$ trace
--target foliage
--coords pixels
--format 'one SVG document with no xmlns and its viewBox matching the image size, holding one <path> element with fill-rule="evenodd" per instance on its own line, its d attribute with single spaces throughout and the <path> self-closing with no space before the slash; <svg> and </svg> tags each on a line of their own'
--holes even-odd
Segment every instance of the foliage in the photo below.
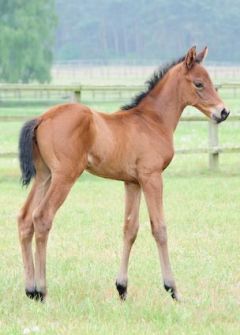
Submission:
<svg viewBox="0 0 240 335">
<path fill-rule="evenodd" d="M 192 0 L 185 1 L 181 0 L 154 0 L 150 1 L 144 0 L 135 1 L 127 0 L 89 0 L 81 3 L 77 0 L 56 0 L 59 23 L 57 33 L 57 39 L 55 53 L 57 59 L 105 59 L 114 58 L 129 59 L 134 58 L 151 60 L 156 59 L 166 60 L 173 57 L 173 55 L 180 56 L 191 46 L 195 44 L 202 46 L 208 45 L 210 49 L 210 59 L 225 61 L 240 61 L 240 41 L 238 37 L 240 33 L 240 13 L 238 0 L 204 0 L 200 1 Z"/>
<path fill-rule="evenodd" d="M 54 0 L 30 0 L 12 0 L 10 1 L 0 0 L 0 7 L 0 80 L 10 82 L 27 82 L 35 80 L 42 82 L 49 81 L 50 77 L 50 69 L 52 61 L 52 56 L 53 34 L 56 21 L 54 10 Z"/>
</svg>

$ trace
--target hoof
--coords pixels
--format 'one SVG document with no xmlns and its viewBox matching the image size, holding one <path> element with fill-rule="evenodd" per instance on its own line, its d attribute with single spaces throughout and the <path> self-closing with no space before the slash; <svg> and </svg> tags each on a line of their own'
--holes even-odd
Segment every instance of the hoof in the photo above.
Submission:
<svg viewBox="0 0 240 335">
<path fill-rule="evenodd" d="M 172 298 L 173 299 L 177 301 L 179 301 L 179 298 L 175 287 L 169 286 L 168 285 L 164 283 L 164 287 L 167 292 L 169 292 Z"/>
<path fill-rule="evenodd" d="M 36 290 L 35 293 L 35 300 L 37 301 L 44 302 L 45 300 L 45 294 L 41 292 Z"/>
<path fill-rule="evenodd" d="M 33 290 L 27 290 L 26 288 L 25 292 L 28 298 L 32 299 L 33 300 L 44 302 L 45 298 L 45 294 L 41 292 L 36 290 L 37 289 Z"/>
<path fill-rule="evenodd" d="M 125 286 L 121 284 L 116 282 L 116 287 L 119 294 L 120 299 L 124 301 L 125 299 L 126 301 L 127 293 L 127 286 Z"/>
<path fill-rule="evenodd" d="M 25 292 L 27 297 L 31 299 L 34 299 L 35 297 L 35 292 L 37 291 L 33 290 L 30 290 L 26 289 Z"/>
</svg>

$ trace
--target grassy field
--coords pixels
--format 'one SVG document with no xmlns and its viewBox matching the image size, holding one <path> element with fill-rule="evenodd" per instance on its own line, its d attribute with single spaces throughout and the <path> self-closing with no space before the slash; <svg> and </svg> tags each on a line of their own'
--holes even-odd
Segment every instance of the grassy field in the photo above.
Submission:
<svg viewBox="0 0 240 335">
<path fill-rule="evenodd" d="M 121 230 L 123 214 L 123 183 L 103 180 L 86 174 L 76 184 L 66 202 L 57 215 L 49 242 L 48 256 L 48 272 L 49 294 L 47 302 L 43 305 L 29 300 L 25 297 L 23 289 L 22 267 L 15 223 L 15 216 L 26 196 L 26 190 L 21 188 L 16 177 L 1 180 L 0 203 L 1 207 L 0 282 L 0 334 L 22 334 L 25 328 L 39 327 L 41 334 L 216 334 L 239 334 L 240 277 L 239 272 L 239 206 L 238 202 L 240 185 L 239 175 L 220 173 L 216 175 L 205 172 L 199 155 L 194 169 L 186 175 L 182 172 L 184 167 L 178 156 L 165 177 L 165 208 L 169 234 L 169 244 L 173 267 L 183 300 L 181 304 L 175 304 L 162 288 L 156 248 L 151 236 L 146 209 L 144 203 L 141 209 L 141 228 L 131 257 L 129 276 L 129 299 L 124 303 L 119 302 L 114 286 L 115 276 L 118 270 L 121 246 Z"/>
<path fill-rule="evenodd" d="M 169 232 L 169 246 L 174 272 L 183 303 L 175 304 L 163 289 L 156 246 L 151 235 L 146 208 L 144 200 L 141 209 L 141 227 L 131 256 L 129 274 L 129 296 L 126 302 L 120 303 L 114 284 L 120 261 L 122 235 L 123 207 L 123 183 L 102 179 L 84 174 L 73 188 L 67 200 L 58 213 L 50 236 L 48 252 L 48 282 L 49 294 L 46 304 L 41 304 L 28 300 L 24 295 L 22 267 L 15 220 L 16 215 L 26 196 L 28 191 L 20 186 L 17 159 L 0 159 L 0 198 L 1 214 L 0 237 L 0 334 L 34 334 L 34 329 L 40 334 L 131 334 L 200 334 L 239 334 L 240 316 L 239 312 L 240 302 L 239 246 L 240 227 L 239 223 L 240 159 L 239 154 L 221 154 L 220 171 L 216 173 L 208 172 L 208 155 L 176 155 L 164 178 L 165 183 L 164 198 L 166 218 Z M 176 148 L 191 148 L 207 146 L 207 123 L 183 123 L 178 126 L 175 138 Z M 1 152 L 16 151 L 20 122 L 0 123 Z M 220 144 L 225 145 L 238 145 L 240 140 L 240 124 L 228 121 L 220 126 Z"/>
</svg>

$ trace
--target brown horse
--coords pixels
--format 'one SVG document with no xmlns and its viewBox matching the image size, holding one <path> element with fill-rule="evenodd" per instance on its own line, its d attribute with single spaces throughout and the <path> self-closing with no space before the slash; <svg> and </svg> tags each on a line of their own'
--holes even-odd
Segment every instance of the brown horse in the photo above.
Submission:
<svg viewBox="0 0 240 335">
<path fill-rule="evenodd" d="M 43 301 L 46 295 L 46 252 L 48 236 L 55 214 L 64 201 L 77 178 L 86 170 L 98 176 L 125 181 L 126 202 L 122 260 L 116 283 L 120 298 L 125 299 L 127 294 L 128 266 L 130 252 L 137 235 L 139 224 L 139 210 L 141 191 L 143 191 L 148 208 L 152 232 L 158 248 L 164 286 L 174 299 L 178 300 L 178 295 L 169 260 L 167 241 L 167 233 L 163 214 L 162 195 L 163 186 L 162 173 L 172 160 L 174 154 L 173 143 L 173 134 L 183 110 L 188 104 L 195 107 L 218 123 L 226 119 L 229 113 L 216 91 L 207 72 L 201 64 L 207 53 L 207 47 L 197 55 L 195 46 L 188 51 L 187 55 L 157 71 L 148 82 L 146 90 L 134 98 L 131 104 L 112 114 L 98 113 L 81 104 L 67 104 L 54 107 L 39 117 L 23 125 L 19 143 L 22 183 L 26 186 L 34 175 L 35 179 L 30 193 L 18 217 L 19 234 L 25 273 L 25 289 L 28 297 Z M 34 233 L 36 244 L 35 267 L 32 254 L 32 240 Z"/>
</svg>

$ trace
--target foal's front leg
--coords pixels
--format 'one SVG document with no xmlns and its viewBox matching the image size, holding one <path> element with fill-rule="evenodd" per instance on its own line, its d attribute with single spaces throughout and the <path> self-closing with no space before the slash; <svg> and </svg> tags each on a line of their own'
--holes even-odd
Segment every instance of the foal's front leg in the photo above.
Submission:
<svg viewBox="0 0 240 335">
<path fill-rule="evenodd" d="M 171 295 L 173 299 L 179 300 L 174 278 L 172 272 L 169 257 L 168 250 L 167 235 L 167 231 L 164 219 L 163 208 L 163 198 L 162 193 L 163 189 L 162 176 L 158 174 L 153 174 L 142 181 L 142 186 L 145 197 L 146 200 L 150 218 L 152 233 L 155 239 L 158 248 L 161 267 L 164 285 L 164 287 Z"/>
<path fill-rule="evenodd" d="M 136 238 L 139 226 L 139 209 L 141 194 L 141 189 L 138 184 L 130 183 L 125 183 L 125 219 L 124 228 L 123 245 L 123 249 L 120 268 L 117 278 L 116 283 L 116 287 L 119 293 L 119 295 L 122 300 L 125 300 L 127 295 L 128 271 L 128 265 L 130 253 L 133 244 Z"/>
</svg>

